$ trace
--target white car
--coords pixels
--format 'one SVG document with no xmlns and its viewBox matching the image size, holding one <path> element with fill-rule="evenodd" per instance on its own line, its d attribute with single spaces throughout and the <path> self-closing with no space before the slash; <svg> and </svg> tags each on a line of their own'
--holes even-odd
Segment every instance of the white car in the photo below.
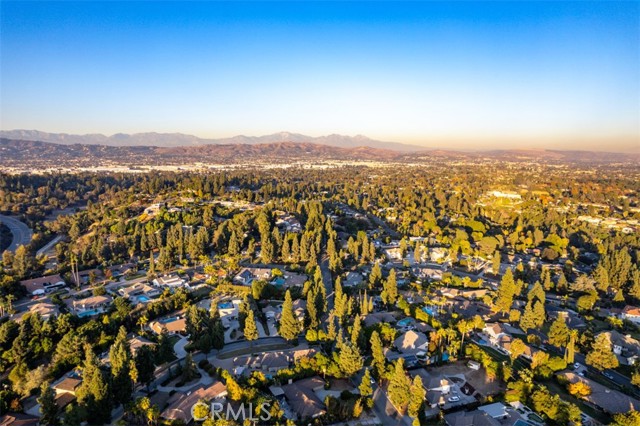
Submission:
<svg viewBox="0 0 640 426">
<path fill-rule="evenodd" d="M 451 396 L 453 397 L 449 397 L 448 400 L 450 402 L 456 402 L 460 401 L 460 397 L 458 396 Z"/>
</svg>

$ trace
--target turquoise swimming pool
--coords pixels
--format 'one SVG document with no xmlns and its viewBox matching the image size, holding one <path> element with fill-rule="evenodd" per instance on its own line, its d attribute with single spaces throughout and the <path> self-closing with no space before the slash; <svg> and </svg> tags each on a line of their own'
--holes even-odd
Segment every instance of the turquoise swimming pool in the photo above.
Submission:
<svg viewBox="0 0 640 426">
<path fill-rule="evenodd" d="M 78 314 L 76 315 L 81 318 L 82 318 L 90 316 L 94 316 L 100 313 L 99 312 L 98 310 L 88 310 L 90 311 L 85 311 Z"/>
<path fill-rule="evenodd" d="M 413 323 L 413 319 L 411 318 L 405 318 L 401 320 L 396 323 L 400 326 L 405 326 L 409 325 Z"/>
</svg>

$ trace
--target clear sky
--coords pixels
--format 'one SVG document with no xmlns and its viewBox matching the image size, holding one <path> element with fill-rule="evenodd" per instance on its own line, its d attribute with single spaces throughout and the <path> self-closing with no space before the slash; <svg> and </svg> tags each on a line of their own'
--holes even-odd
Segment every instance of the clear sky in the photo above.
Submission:
<svg viewBox="0 0 640 426">
<path fill-rule="evenodd" d="M 287 131 L 317 136 L 332 133 L 363 134 L 376 139 L 452 148 L 519 147 L 557 147 L 611 150 L 640 149 L 640 2 L 554 2 L 331 2 L 183 3 L 161 2 L 1 2 L 0 26 L 0 128 L 5 129 L 35 129 L 52 132 L 85 133 L 183 132 L 203 137 L 224 137 L 238 134 L 258 135 Z"/>
</svg>

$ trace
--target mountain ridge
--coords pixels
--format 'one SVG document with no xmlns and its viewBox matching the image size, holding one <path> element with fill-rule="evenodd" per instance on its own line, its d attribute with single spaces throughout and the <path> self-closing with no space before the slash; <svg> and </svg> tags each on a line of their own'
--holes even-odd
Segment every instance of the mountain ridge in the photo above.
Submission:
<svg viewBox="0 0 640 426">
<path fill-rule="evenodd" d="M 190 134 L 149 132 L 129 134 L 125 133 L 117 133 L 110 136 L 98 133 L 80 135 L 64 133 L 52 133 L 34 130 L 15 129 L 17 130 L 0 130 L 0 137 L 9 139 L 46 142 L 66 145 L 75 144 L 119 146 L 146 146 L 169 147 L 210 145 L 241 144 L 247 144 L 251 145 L 282 142 L 311 143 L 346 148 L 351 148 L 361 146 L 368 146 L 374 148 L 391 149 L 403 152 L 413 152 L 428 149 L 422 146 L 375 140 L 363 135 L 352 136 L 333 134 L 315 137 L 292 132 L 280 132 L 268 135 L 254 136 L 238 135 L 226 138 L 201 138 Z"/>
<path fill-rule="evenodd" d="M 417 152 L 407 152 L 363 146 L 345 148 L 314 143 L 283 142 L 244 144 L 209 144 L 194 146 L 162 147 L 154 146 L 118 146 L 90 144 L 59 144 L 48 142 L 0 138 L 0 166 L 5 167 L 53 168 L 65 166 L 78 167 L 88 167 L 103 164 L 142 165 L 234 164 L 284 164 L 296 162 L 351 161 L 372 161 L 406 163 L 420 163 L 458 161 L 485 162 L 489 161 L 561 163 L 620 163 L 640 165 L 640 154 L 605 153 L 585 151 L 531 150 L 519 149 L 476 152 L 465 152 L 449 150 L 425 150 Z"/>
</svg>

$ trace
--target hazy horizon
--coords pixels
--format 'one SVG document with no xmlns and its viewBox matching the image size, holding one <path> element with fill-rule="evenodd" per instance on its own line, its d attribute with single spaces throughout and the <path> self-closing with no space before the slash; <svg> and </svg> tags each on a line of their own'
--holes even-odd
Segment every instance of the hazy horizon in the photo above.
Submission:
<svg viewBox="0 0 640 426">
<path fill-rule="evenodd" d="M 363 135 L 375 140 L 451 149 L 536 148 L 636 152 L 640 149 L 640 56 L 638 47 L 640 6 L 637 2 L 521 2 L 300 3 L 296 2 L 273 3 L 71 2 L 51 3 L 0 2 L 2 25 L 0 40 L 0 129 L 29 129 L 68 134 L 181 133 L 207 138 L 224 138 L 239 135 L 258 136 L 288 131 L 317 137 L 330 134 Z"/>
</svg>

